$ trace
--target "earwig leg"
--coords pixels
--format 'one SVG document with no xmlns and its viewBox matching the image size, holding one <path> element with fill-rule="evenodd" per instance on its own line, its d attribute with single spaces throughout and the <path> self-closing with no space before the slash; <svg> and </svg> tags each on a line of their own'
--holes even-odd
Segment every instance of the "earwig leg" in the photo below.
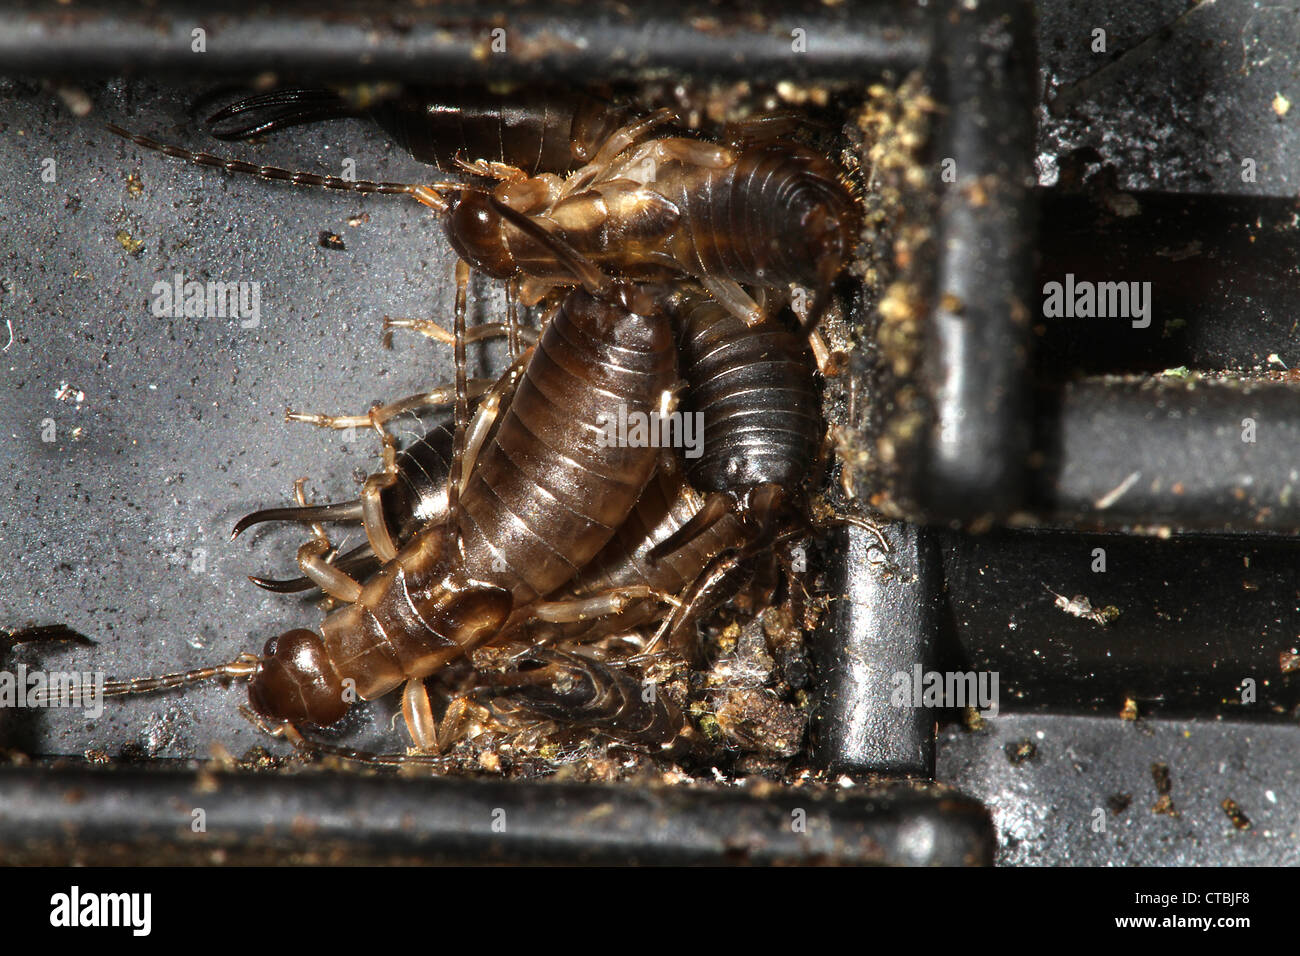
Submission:
<svg viewBox="0 0 1300 956">
<path fill-rule="evenodd" d="M 317 538 L 313 538 L 300 547 L 297 554 L 297 562 L 304 575 L 328 595 L 346 603 L 352 603 L 361 595 L 361 585 L 353 578 L 327 560 L 326 555 L 330 549 L 328 541 Z"/>
<path fill-rule="evenodd" d="M 763 313 L 757 304 L 735 280 L 713 277 L 704 277 L 699 279 L 701 285 L 728 311 L 752 328 L 763 320 Z"/>
<path fill-rule="evenodd" d="M 331 563 L 340 570 L 357 580 L 364 580 L 378 569 L 379 564 L 367 542 L 334 559 Z M 310 578 L 304 577 L 288 579 L 275 579 L 250 575 L 249 580 L 259 587 L 274 593 L 296 593 L 316 587 Z"/>
<path fill-rule="evenodd" d="M 827 345 L 821 334 L 814 330 L 808 336 L 810 347 L 819 370 L 825 377 L 831 377 L 839 373 L 839 367 L 834 354 Z"/>
<path fill-rule="evenodd" d="M 536 603 L 530 611 L 536 619 L 550 623 L 568 623 L 584 621 L 591 618 L 618 615 L 632 602 L 647 599 L 653 599 L 676 606 L 680 604 L 676 597 L 660 590 L 643 585 L 634 585 L 609 590 L 585 597 Z"/>
<path fill-rule="evenodd" d="M 866 519 L 859 516 L 847 514 L 835 514 L 825 519 L 814 519 L 809 521 L 809 525 L 816 530 L 820 530 L 842 525 L 852 525 L 868 531 L 876 537 L 885 553 L 891 550 L 887 540 L 878 526 Z"/>
<path fill-rule="evenodd" d="M 405 684 L 402 700 L 402 713 L 409 732 L 418 749 L 424 752 L 442 752 L 430 701 L 422 679 L 410 679 Z"/>
<path fill-rule="evenodd" d="M 718 603 L 718 596 L 735 589 L 729 579 L 742 565 L 742 556 L 733 552 L 728 552 L 714 558 L 683 593 L 680 605 L 664 621 L 647 647 L 645 654 L 653 653 L 666 639 L 670 648 L 689 657 L 698 657 L 698 651 L 688 639 L 688 629 L 692 628 L 698 615 Z"/>
<path fill-rule="evenodd" d="M 728 514 L 737 514 L 740 510 L 740 504 L 736 495 L 728 492 L 714 492 L 707 496 L 703 505 L 691 518 L 671 535 L 649 551 L 647 557 L 652 564 L 675 552 L 706 531 L 714 524 Z"/>
<path fill-rule="evenodd" d="M 396 471 L 386 471 L 368 476 L 361 492 L 361 502 L 364 527 L 371 550 L 380 561 L 387 562 L 396 557 L 397 549 L 389 529 L 383 506 L 382 492 L 397 483 Z"/>
<path fill-rule="evenodd" d="M 415 318 L 396 318 L 385 316 L 384 321 L 384 331 L 399 328 L 408 329 L 445 344 L 454 344 L 454 334 L 432 320 Z M 483 323 L 466 329 L 466 344 L 511 334 L 509 325 L 504 323 Z M 530 345 L 536 344 L 539 335 L 536 330 L 520 326 L 516 330 L 516 335 Z"/>
<path fill-rule="evenodd" d="M 529 175 L 518 167 L 498 161 L 491 161 L 481 158 L 468 163 L 458 154 L 453 161 L 460 169 L 472 175 L 493 179 L 504 182 L 512 182 L 527 179 Z"/>
<path fill-rule="evenodd" d="M 493 386 L 482 398 L 466 431 L 459 490 L 463 492 L 483 444 L 486 440 L 498 414 L 503 400 L 507 394 L 512 393 L 533 351 L 531 345 L 528 350 L 516 358 L 510 367 L 501 375 Z"/>
<path fill-rule="evenodd" d="M 404 413 L 447 406 L 455 403 L 455 385 L 441 387 L 377 406 L 365 415 L 328 415 L 316 413 L 303 413 L 287 410 L 285 420 L 307 423 L 321 428 L 338 429 L 373 427 L 376 422 L 383 424 Z M 491 379 L 474 378 L 467 381 L 468 398 L 472 399 L 483 395 L 495 382 Z"/>
<path fill-rule="evenodd" d="M 735 163 L 736 159 L 735 154 L 728 148 L 711 143 L 683 138 L 674 137 L 658 140 L 651 144 L 643 156 L 637 157 L 640 162 L 649 157 L 660 163 L 675 161 L 686 164 L 718 169 L 725 168 Z"/>
<path fill-rule="evenodd" d="M 476 730 L 476 724 L 480 726 L 491 718 L 490 711 L 463 695 L 456 697 L 450 702 L 437 730 L 437 745 L 439 753 L 445 753 L 456 741 L 475 735 L 471 732 Z"/>
<path fill-rule="evenodd" d="M 310 521 L 310 527 L 314 537 L 324 545 L 327 560 L 333 556 L 328 554 L 332 549 L 328 536 L 322 524 L 317 521 Z M 305 494 L 306 478 L 299 478 L 294 481 L 293 490 L 293 495 L 299 507 L 305 509 L 309 507 Z"/>
<path fill-rule="evenodd" d="M 582 174 L 590 170 L 597 170 L 608 165 L 613 159 L 657 128 L 678 119 L 677 113 L 670 109 L 664 108 L 655 111 L 616 130 L 606 139 L 592 160 L 575 178 L 581 178 Z"/>
</svg>

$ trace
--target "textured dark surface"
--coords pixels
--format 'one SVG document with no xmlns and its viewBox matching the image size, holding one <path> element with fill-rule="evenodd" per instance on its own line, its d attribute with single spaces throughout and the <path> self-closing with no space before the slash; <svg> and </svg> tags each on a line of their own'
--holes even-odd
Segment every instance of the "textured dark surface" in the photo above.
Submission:
<svg viewBox="0 0 1300 956">
<path fill-rule="evenodd" d="M 942 577 L 932 534 L 916 526 L 894 522 L 883 529 L 891 550 L 884 554 L 873 535 L 861 528 L 846 527 L 833 540 L 847 558 L 834 573 L 835 599 L 818 634 L 819 701 L 816 733 L 818 761 L 836 772 L 867 772 L 924 777 L 933 775 L 935 711 L 921 707 L 899 706 L 895 699 L 895 674 L 911 675 L 916 664 L 928 669 L 937 659 Z"/>
<path fill-rule="evenodd" d="M 215 863 L 459 863 L 796 864 L 989 865 L 995 848 L 988 814 L 979 803 L 932 787 L 927 791 L 902 784 L 865 793 L 762 792 L 466 780 L 370 778 L 340 774 L 233 776 L 154 771 L 71 771 L 55 776 L 33 769 L 3 768 L 0 777 L 8 825 L 0 835 L 0 850 L 7 862 L 112 863 L 167 863 L 177 859 Z M 128 845 L 120 837 L 127 828 L 136 834 Z"/>
<path fill-rule="evenodd" d="M 1000 531 L 976 538 L 946 532 L 938 535 L 947 598 L 941 640 L 941 668 L 998 672 L 1002 711 L 1108 716 L 1116 720 L 1129 697 L 1144 716 L 1291 722 L 1300 703 L 1300 680 L 1281 672 L 1278 658 L 1298 644 L 1297 548 L 1293 539 L 1181 535 L 1165 540 L 1135 535 Z M 1070 615 L 1055 605 L 1056 595 L 1087 597 L 1094 607 L 1115 606 L 1120 616 L 1108 626 Z"/>
<path fill-rule="evenodd" d="M 796 79 L 853 75 L 864 61 L 905 68 L 926 55 L 929 17 L 925 8 L 882 0 L 864 0 L 851 4 L 825 4 L 815 0 L 765 5 L 738 17 L 733 6 L 719 2 L 620 3 L 615 0 L 565 0 L 493 6 L 465 2 L 305 3 L 173 2 L 127 8 L 110 0 L 76 3 L 76 10 L 34 2 L 14 3 L 0 13 L 0 69 L 56 71 L 65 65 L 117 74 L 123 66 L 140 71 L 194 70 L 193 29 L 204 28 L 208 42 L 201 70 L 248 75 L 267 70 L 323 73 L 335 78 L 363 75 L 427 82 L 452 77 L 463 83 L 506 80 L 578 82 L 698 72 L 749 80 L 773 73 Z M 791 40 L 793 29 L 805 30 L 807 56 L 793 50 Z M 506 50 L 495 49 L 492 41 L 505 39 Z"/>
<path fill-rule="evenodd" d="M 411 202 L 353 197 L 232 177 L 141 151 L 101 129 L 108 120 L 192 144 L 201 137 L 188 122 L 188 105 L 212 87 L 206 82 L 161 89 L 148 83 L 86 85 L 94 107 L 86 118 L 71 117 L 52 92 L 13 82 L 6 86 L 0 163 L 15 173 L 0 200 L 0 225 L 5 235 L 0 341 L 14 337 L 0 359 L 5 386 L 0 392 L 0 458 L 5 502 L 0 519 L 0 621 L 65 622 L 100 642 L 92 651 L 21 649 L 22 659 L 122 676 L 179 670 L 232 658 L 291 626 L 316 626 L 321 615 L 308 600 L 266 594 L 244 579 L 247 573 L 291 571 L 301 530 L 279 526 L 227 541 L 235 519 L 257 507 L 289 503 L 292 481 L 304 475 L 316 500 L 356 497 L 360 477 L 376 465 L 377 442 L 370 434 L 326 431 L 282 420 L 285 409 L 355 413 L 378 401 L 451 381 L 450 351 L 417 335 L 398 335 L 390 352 L 380 348 L 383 315 L 450 315 L 452 258 L 438 221 Z M 203 754 L 214 739 L 241 753 L 260 736 L 236 711 L 244 691 L 211 686 L 158 698 L 122 701 L 93 724 L 64 710 L 35 713 L 11 744 L 34 751 L 72 753 L 95 747 L 114 753 L 131 741 L 158 757 Z M 271 161 L 333 174 L 351 157 L 361 178 L 402 179 L 423 169 L 357 120 L 280 135 L 257 150 Z M 152 286 L 180 274 L 187 280 L 260 282 L 260 323 L 247 330 L 233 318 L 165 318 L 152 313 Z M 343 236 L 345 252 L 320 247 L 322 230 Z M 491 314 L 500 314 L 500 289 L 483 282 Z M 56 183 L 40 181 L 45 157 L 55 159 Z M 144 246 L 132 256 L 116 238 L 120 231 Z M 394 429 L 407 439 L 420 423 L 406 418 Z M 380 702 L 374 727 L 387 726 L 386 703 Z M 41 440 L 47 419 L 54 422 L 55 442 Z M 141 183 L 139 196 L 127 187 L 133 173 Z"/>
<path fill-rule="evenodd" d="M 999 832 L 998 865 L 1168 866 L 1297 865 L 1300 861 L 1300 775 L 1293 757 L 1300 740 L 1300 730 L 1293 725 L 1270 727 L 1202 721 L 1161 721 L 1135 724 L 1117 720 L 1025 715 L 999 718 L 978 734 L 952 727 L 939 737 L 939 778 L 959 781 L 965 791 L 987 803 Z M 1168 767 L 1170 809 L 1160 806 L 1153 765 Z M 1250 826 L 1241 830 L 1221 805 L 1232 799 Z"/>
<path fill-rule="evenodd" d="M 10 173 L 0 200 L 0 438 L 0 623 L 65 621 L 100 641 L 95 649 L 22 647 L 13 659 L 121 675 L 189 667 L 257 648 L 270 633 L 320 620 L 310 603 L 260 593 L 242 576 L 265 568 L 288 572 L 299 533 L 283 528 L 226 544 L 228 527 L 248 509 L 287 501 L 292 478 L 310 473 L 317 498 L 353 496 L 376 443 L 281 422 L 284 406 L 347 412 L 448 379 L 446 351 L 414 337 L 379 350 L 382 314 L 448 314 L 451 257 L 434 218 L 401 200 L 364 200 L 227 177 L 141 152 L 102 131 L 104 120 L 203 146 L 185 112 L 211 80 L 188 81 L 76 81 L 91 96 L 91 114 L 75 119 L 51 87 L 9 80 L 0 85 L 0 163 Z M 1295 677 L 1280 674 L 1277 656 L 1300 641 L 1294 546 L 1289 540 L 1039 534 L 941 534 L 946 599 L 938 640 L 943 664 L 1000 673 L 1003 714 L 975 732 L 949 725 L 937 740 L 938 778 L 988 803 L 999 829 L 999 863 L 1296 863 Z M 1049 221 L 1076 231 L 1044 247 L 1058 264 L 1098 260 L 1114 279 L 1152 279 L 1181 294 L 1172 309 L 1146 338 L 1082 327 L 1042 330 L 1045 384 L 1055 388 L 1063 371 L 1158 371 L 1166 355 L 1201 368 L 1300 364 L 1293 312 L 1292 200 L 1300 177 L 1299 109 L 1274 109 L 1279 93 L 1294 101 L 1298 19 L 1289 7 L 1185 2 L 1071 4 L 1039 2 L 1038 182 L 1066 193 L 1086 178 L 1087 215 Z M 134 745 L 157 756 L 203 755 L 214 739 L 239 752 L 264 740 L 234 709 L 243 691 L 213 687 L 114 705 L 98 722 L 64 711 L 0 711 L 0 740 L 22 750 L 73 753 Z M 361 124 L 343 123 L 281 135 L 256 150 L 264 160 L 334 174 L 350 156 L 361 176 L 403 179 L 419 169 Z M 149 60 L 88 20 L 60 17 L 69 32 L 3 32 L 0 65 L 57 71 L 81 54 L 107 75 Z M 158 319 L 148 308 L 152 284 L 180 272 L 188 278 L 262 282 L 262 324 L 250 331 L 227 319 Z M 297 31 L 278 20 L 255 57 L 210 61 L 213 71 L 258 69 L 289 47 L 328 63 L 330 45 L 357 40 L 347 23 L 333 35 L 316 20 Z M 1136 413 L 1103 437 L 1113 455 L 1144 441 L 1177 441 L 1151 417 Z M 345 732 L 355 744 L 392 749 L 391 702 L 379 702 Z M 1109 628 L 1062 613 L 1044 587 L 1122 609 Z M 562 43 L 521 71 L 587 69 L 596 62 Z M 184 69 L 182 23 L 141 41 Z M 1199 264 L 1187 244 L 1226 220 L 1232 228 Z M 1153 764 L 1168 766 L 1173 814 L 1158 812 Z M 365 70 L 402 72 L 410 63 L 360 61 L 354 48 L 342 56 Z M 862 47 L 845 42 L 827 62 L 881 48 L 882 32 Z M 913 63 L 925 44 L 909 30 L 896 59 Z M 918 637 L 910 629 L 890 647 L 890 634 L 870 635 L 895 656 Z M 637 26 L 631 33 L 649 44 L 684 36 Z M 1245 831 L 1221 808 L 1231 798 L 1252 821 Z M 1108 53 L 1088 51 L 1094 28 L 1107 29 Z M 321 232 L 341 235 L 347 251 L 321 249 Z M 1107 548 L 1107 574 L 1091 572 L 1094 547 Z M 1129 696 L 1144 717 L 1135 723 L 1117 717 Z M 1241 182 L 1242 158 L 1257 160 L 1257 182 Z M 41 159 L 57 161 L 57 183 L 41 181 Z M 603 60 L 615 72 L 630 70 L 620 48 Z M 1241 196 L 1264 202 L 1256 229 Z M 699 48 L 680 44 L 675 55 L 699 63 Z M 1257 700 L 1241 702 L 1244 679 L 1256 681 Z M 389 23 L 376 34 L 381 44 L 403 32 Z M 54 419 L 56 441 L 41 441 L 44 420 Z M 718 71 L 743 75 L 749 66 L 728 61 Z M 954 507 L 973 514 L 987 503 L 956 501 Z M 125 788 L 121 808 L 148 792 Z M 1198 207 L 1177 194 L 1210 194 Z M 206 569 L 188 569 L 201 547 Z"/>
</svg>

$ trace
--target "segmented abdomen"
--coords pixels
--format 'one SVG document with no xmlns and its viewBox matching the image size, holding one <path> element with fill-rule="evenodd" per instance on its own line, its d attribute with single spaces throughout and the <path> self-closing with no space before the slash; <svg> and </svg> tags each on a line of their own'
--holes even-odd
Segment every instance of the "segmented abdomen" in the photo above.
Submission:
<svg viewBox="0 0 1300 956">
<path fill-rule="evenodd" d="M 509 405 L 479 457 L 461 498 L 461 531 L 468 574 L 512 591 L 517 605 L 546 595 L 565 583 L 602 548 L 630 512 L 654 470 L 659 449 L 610 445 L 604 424 L 621 416 L 648 416 L 675 379 L 675 353 L 667 315 L 642 316 L 601 302 L 581 290 L 571 293 L 545 331 Z"/>
<path fill-rule="evenodd" d="M 459 172 L 453 161 L 458 157 L 468 161 L 484 159 L 518 167 L 530 176 L 545 172 L 563 174 L 582 164 L 582 156 L 623 121 L 628 114 L 594 97 L 578 94 L 556 94 L 521 91 L 508 95 L 459 95 L 452 102 L 412 92 L 377 106 L 372 114 L 402 148 L 418 159 L 451 173 Z"/>
<path fill-rule="evenodd" d="M 703 415 L 703 452 L 700 457 L 686 460 L 687 476 L 695 487 L 705 491 L 726 491 L 769 482 L 792 489 L 804 480 L 818 454 L 823 432 L 819 392 L 815 379 L 815 364 L 805 337 L 787 329 L 774 315 L 752 328 L 704 295 L 689 295 L 677 310 L 681 375 L 689 384 L 682 409 Z"/>
<path fill-rule="evenodd" d="M 793 282 L 813 288 L 823 286 L 841 270 L 853 248 L 858 220 L 855 203 L 828 160 L 804 147 L 782 143 L 742 150 L 733 164 L 721 169 L 671 163 L 649 185 L 679 206 L 680 221 L 665 248 L 689 273 L 698 277 L 722 277 L 746 284 L 779 288 Z"/>
<path fill-rule="evenodd" d="M 703 499 L 686 481 L 679 471 L 669 473 L 660 469 L 648 484 L 632 512 L 607 544 L 574 581 L 571 590 L 583 595 L 634 585 L 646 585 L 674 595 L 694 581 L 713 557 L 744 542 L 744 532 L 735 516 L 727 515 L 691 539 L 681 548 L 652 563 L 647 558 L 648 552 L 683 526 L 700 508 Z M 619 617 L 620 626 L 630 626 L 631 614 Z M 646 602 L 646 609 L 663 609 L 657 602 Z"/>
</svg>

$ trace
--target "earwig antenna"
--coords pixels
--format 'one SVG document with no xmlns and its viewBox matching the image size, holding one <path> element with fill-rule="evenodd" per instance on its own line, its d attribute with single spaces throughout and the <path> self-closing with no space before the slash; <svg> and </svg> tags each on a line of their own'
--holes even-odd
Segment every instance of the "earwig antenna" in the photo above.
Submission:
<svg viewBox="0 0 1300 956">
<path fill-rule="evenodd" d="M 110 123 L 105 125 L 108 131 L 141 147 L 202 166 L 217 168 L 230 173 L 242 173 L 269 180 L 364 194 L 408 195 L 441 213 L 449 212 L 448 201 L 440 194 L 445 191 L 482 191 L 478 188 L 459 183 L 441 182 L 421 185 L 417 184 L 360 180 L 348 180 L 343 178 L 250 163 L 245 161 L 224 158 L 202 151 L 195 151 L 161 142 Z"/>
<path fill-rule="evenodd" d="M 605 298 L 609 296 L 610 280 L 597 266 L 579 252 L 563 237 L 542 227 L 537 221 L 519 212 L 501 201 L 494 195 L 489 198 L 495 210 L 512 224 L 531 237 L 549 247 L 569 267 L 575 278 L 590 294 Z"/>
<path fill-rule="evenodd" d="M 186 686 L 215 679 L 246 679 L 255 676 L 261 668 L 261 660 L 255 655 L 246 652 L 231 662 L 186 672 L 143 678 L 105 682 L 101 690 L 96 692 L 89 688 L 80 689 L 82 697 L 95 693 L 102 697 L 117 697 L 147 693 Z M 36 706 L 47 706 L 55 700 L 48 689 L 30 696 Z"/>
</svg>

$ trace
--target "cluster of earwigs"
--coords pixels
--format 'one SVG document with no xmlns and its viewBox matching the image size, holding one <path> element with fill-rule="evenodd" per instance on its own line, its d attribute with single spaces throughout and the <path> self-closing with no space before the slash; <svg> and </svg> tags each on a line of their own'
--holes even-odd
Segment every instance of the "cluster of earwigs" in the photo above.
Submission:
<svg viewBox="0 0 1300 956">
<path fill-rule="evenodd" d="M 288 418 L 331 428 L 372 427 L 383 440 L 383 464 L 351 502 L 309 505 L 298 485 L 297 506 L 256 511 L 236 524 L 232 537 L 261 522 L 299 521 L 313 530 L 297 554 L 297 579 L 252 578 L 260 587 L 286 593 L 319 588 L 334 604 L 318 631 L 294 629 L 268 640 L 261 654 L 193 672 L 110 683 L 108 695 L 149 692 L 214 678 L 247 679 L 251 709 L 307 747 L 295 725 L 335 725 L 355 700 L 372 700 L 402 687 L 402 714 L 418 751 L 441 754 L 461 736 L 484 700 L 648 748 L 680 747 L 691 731 L 679 705 L 646 683 L 644 663 L 658 653 L 689 661 L 698 656 L 697 622 L 759 575 L 754 567 L 811 530 L 808 480 L 825 447 L 817 364 L 826 355 L 814 328 L 857 242 L 856 203 L 831 161 L 784 137 L 790 117 L 765 118 L 725 129 L 717 139 L 661 134 L 676 121 L 669 109 L 638 116 L 590 96 L 530 96 L 445 103 L 407 93 L 362 108 L 329 90 L 281 90 L 240 100 L 210 118 L 214 136 L 241 140 L 296 124 L 367 113 L 421 161 L 467 177 L 422 185 L 347 180 L 218 158 L 108 127 L 138 145 L 202 165 L 334 190 L 411 196 L 440 215 L 459 261 L 453 330 L 426 319 L 386 320 L 386 331 L 411 328 L 455 347 L 456 382 L 353 415 L 289 413 Z M 680 411 L 702 416 L 704 445 L 698 458 L 645 443 L 610 443 L 603 425 L 613 416 L 666 414 L 680 401 Z M 510 284 L 509 321 L 466 328 L 466 297 L 471 268 Z M 477 686 L 435 715 L 425 682 L 462 657 L 474 662 Z M 496 335 L 507 337 L 512 362 L 496 380 L 467 378 L 466 343 Z M 403 413 L 450 406 L 455 415 L 400 451 L 386 425 Z M 339 554 L 324 525 L 360 521 L 366 543 Z M 539 332 L 519 324 L 516 303 L 547 306 Z M 791 287 L 812 290 L 807 302 L 791 302 Z"/>
</svg>

